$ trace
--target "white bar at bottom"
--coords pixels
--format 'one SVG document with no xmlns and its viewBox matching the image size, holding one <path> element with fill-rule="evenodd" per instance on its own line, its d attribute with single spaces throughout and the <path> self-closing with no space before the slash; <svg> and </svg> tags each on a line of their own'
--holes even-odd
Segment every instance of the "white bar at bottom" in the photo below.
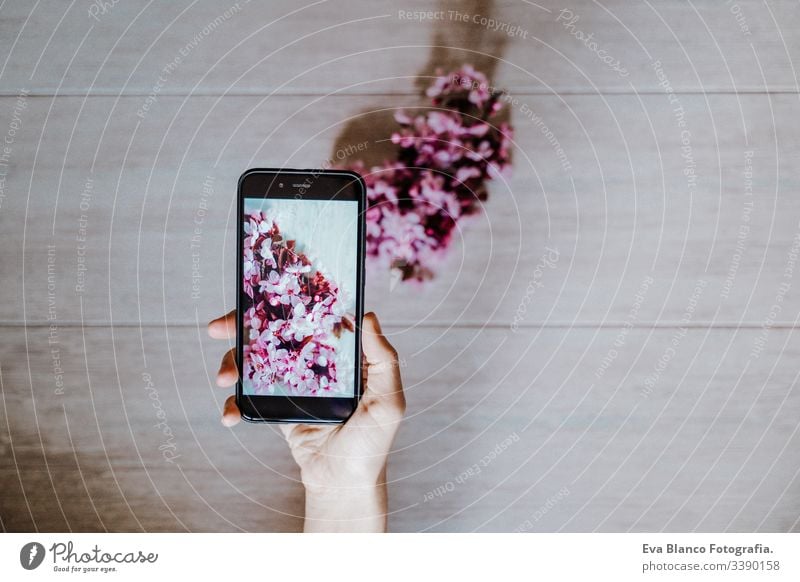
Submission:
<svg viewBox="0 0 800 582">
<path fill-rule="evenodd" d="M 546 580 L 684 580 L 799 581 L 800 538 L 795 534 L 635 534 L 313 534 L 0 534 L 0 572 L 2 580 L 165 580 L 171 577 L 202 576 L 202 580 L 230 581 L 243 577 L 264 579 L 337 580 L 355 581 L 364 580 Z"/>
</svg>

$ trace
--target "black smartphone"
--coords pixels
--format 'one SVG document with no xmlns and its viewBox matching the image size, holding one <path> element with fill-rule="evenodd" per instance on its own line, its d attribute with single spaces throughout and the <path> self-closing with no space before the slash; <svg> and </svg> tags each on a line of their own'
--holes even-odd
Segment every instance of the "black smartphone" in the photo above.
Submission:
<svg viewBox="0 0 800 582">
<path fill-rule="evenodd" d="M 366 187 L 362 178 L 354 172 L 331 170 L 250 169 L 241 176 L 238 184 L 237 259 L 237 360 L 239 368 L 236 401 L 245 421 L 263 422 L 342 423 L 354 412 L 362 392 L 360 332 L 363 310 Z"/>
</svg>

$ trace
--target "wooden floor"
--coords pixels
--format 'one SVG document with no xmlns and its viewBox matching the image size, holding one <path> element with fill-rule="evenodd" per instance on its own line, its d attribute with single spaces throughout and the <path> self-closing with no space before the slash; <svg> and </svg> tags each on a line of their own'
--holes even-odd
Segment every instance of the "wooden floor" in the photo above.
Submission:
<svg viewBox="0 0 800 582">
<path fill-rule="evenodd" d="M 221 427 L 218 412 L 225 395 L 212 382 L 224 344 L 207 339 L 204 322 L 234 306 L 234 197 L 237 176 L 249 166 L 314 167 L 363 142 L 370 163 L 386 156 L 393 107 L 423 105 L 419 91 L 435 68 L 475 63 L 514 98 L 509 116 L 516 127 L 513 178 L 493 183 L 484 213 L 459 231 L 451 256 L 428 286 L 393 286 L 386 272 L 369 269 L 367 299 L 401 353 L 409 409 L 390 462 L 391 531 L 800 531 L 800 333 L 800 80 L 800 12 L 795 1 L 578 1 L 565 13 L 557 2 L 269 2 L 222 1 L 122 2 L 91 13 L 90 3 L 8 0 L 0 6 L 0 277 L 0 385 L 0 526 L 7 531 L 296 531 L 302 527 L 302 487 L 280 434 L 267 426 Z M 437 11 L 436 19 L 414 19 L 425 10 Z"/>
</svg>

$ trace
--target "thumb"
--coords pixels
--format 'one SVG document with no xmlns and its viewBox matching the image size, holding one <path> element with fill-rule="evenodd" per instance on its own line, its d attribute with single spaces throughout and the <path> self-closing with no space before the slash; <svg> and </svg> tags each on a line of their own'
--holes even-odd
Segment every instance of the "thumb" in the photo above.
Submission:
<svg viewBox="0 0 800 582">
<path fill-rule="evenodd" d="M 402 390 L 399 369 L 398 353 L 383 334 L 377 317 L 373 312 L 365 314 L 362 323 L 362 348 L 366 365 L 367 387 L 368 392 L 375 395 L 395 393 Z"/>
</svg>

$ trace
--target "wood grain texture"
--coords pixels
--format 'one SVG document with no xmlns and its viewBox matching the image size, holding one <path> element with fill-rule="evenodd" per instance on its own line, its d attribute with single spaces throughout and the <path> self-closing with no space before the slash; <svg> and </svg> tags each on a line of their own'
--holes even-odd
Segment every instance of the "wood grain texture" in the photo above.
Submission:
<svg viewBox="0 0 800 582">
<path fill-rule="evenodd" d="M 302 527 L 302 491 L 297 470 L 277 429 L 233 431 L 223 428 L 217 417 L 225 394 L 208 380 L 215 371 L 222 346 L 204 338 L 201 345 L 194 330 L 145 330 L 100 328 L 85 329 L 29 330 L 26 352 L 24 330 L 9 333 L 15 338 L 2 358 L 4 404 L 11 429 L 5 437 L 6 449 L 13 447 L 13 458 L 7 449 L 2 458 L 3 482 L 10 486 L 4 496 L 3 519 L 7 529 L 27 530 L 32 524 L 41 529 L 108 530 L 230 531 L 263 529 L 298 530 Z M 20 508 L 20 489 L 33 496 L 32 517 Z M 58 385 L 56 375 L 63 367 L 63 386 Z M 201 358 L 209 356 L 207 371 Z M 23 481 L 15 484 L 17 471 Z"/>
<path fill-rule="evenodd" d="M 337 91 L 352 93 L 410 93 L 416 76 L 453 63 L 474 62 L 486 68 L 499 62 L 497 82 L 514 92 L 637 92 L 661 91 L 651 63 L 661 61 L 674 88 L 680 91 L 796 91 L 798 86 L 793 62 L 800 56 L 800 46 L 795 34 L 799 17 L 792 1 L 738 0 L 739 12 L 712 0 L 702 0 L 689 5 L 679 0 L 634 3 L 618 0 L 596 4 L 585 0 L 573 3 L 508 1 L 372 2 L 270 2 L 268 8 L 258 3 L 184 0 L 165 3 L 121 3 L 93 17 L 84 3 L 37 2 L 6 1 L 0 26 L 0 54 L 10 55 L 0 77 L 4 92 L 24 87 L 40 93 L 99 94 L 137 93 L 184 94 L 190 93 L 321 94 Z M 619 62 L 626 76 L 600 60 L 603 56 Z M 441 16 L 419 20 L 411 14 L 436 11 Z M 572 16 L 560 13 L 569 7 Z"/>
<path fill-rule="evenodd" d="M 752 330 L 656 330 L 528 329 L 513 333 L 507 330 L 427 329 L 410 332 L 395 327 L 386 330 L 400 352 L 409 408 L 389 468 L 393 530 L 508 531 L 523 527 L 538 531 L 702 530 L 785 531 L 798 529 L 797 475 L 800 470 L 796 421 L 800 406 L 797 384 L 798 335 L 794 331 L 772 330 L 766 347 L 757 358 L 745 358 L 758 334 Z M 209 383 L 224 347 L 190 328 L 58 328 L 56 345 L 46 329 L 28 329 L 26 352 L 23 328 L 5 329 L 8 341 L 0 349 L 3 378 L 2 481 L 0 508 L 7 530 L 60 529 L 251 531 L 297 530 L 300 526 L 302 487 L 280 433 L 268 427 L 242 424 L 229 431 L 216 418 L 225 393 Z M 58 348 L 64 380 L 63 394 L 55 394 L 51 349 Z M 166 437 L 159 421 L 170 428 L 176 459 L 167 462 L 161 449 Z M 534 514 L 563 488 L 569 492 L 535 521 Z M 652 378 L 669 347 L 675 350 L 654 382 Z M 619 356 L 597 375 L 610 349 L 618 349 Z M 142 373 L 151 373 L 154 389 L 147 388 Z"/>
<path fill-rule="evenodd" d="M 608 96 L 524 97 L 526 106 L 539 117 L 567 154 L 570 167 L 565 170 L 543 128 L 517 110 L 511 114 L 516 127 L 514 175 L 509 182 L 495 181 L 483 213 L 465 224 L 436 280 L 423 290 L 403 285 L 391 291 L 387 269 L 370 265 L 367 304 L 391 323 L 511 325 L 523 301 L 532 300 L 520 324 L 624 322 L 646 277 L 653 279 L 637 317 L 644 322 L 681 321 L 697 280 L 709 283 L 691 321 L 760 325 L 767 317 L 782 282 L 795 278 L 791 251 L 800 228 L 800 203 L 793 193 L 800 183 L 796 159 L 800 154 L 797 97 L 789 95 L 684 95 L 679 98 L 691 134 L 686 146 L 667 96 Z M 416 103 L 409 97 L 378 101 L 370 97 L 164 98 L 141 120 L 136 114 L 143 98 L 100 98 L 28 99 L 23 131 L 14 147 L 3 206 L 3 268 L 21 275 L 0 280 L 5 301 L 0 308 L 0 320 L 46 322 L 49 316 L 47 277 L 55 276 L 55 315 L 60 321 L 190 323 L 208 318 L 233 306 L 235 180 L 244 168 L 255 166 L 317 167 L 355 143 L 378 149 L 394 127 L 376 109 Z M 795 286 L 784 297 L 778 321 L 792 323 L 800 313 L 800 299 Z M 547 248 L 558 249 L 558 263 L 536 272 Z M 686 178 L 689 171 L 696 172 L 696 188 Z M 85 272 L 79 272 L 80 252 L 85 254 Z M 17 101 L 3 99 L 6 112 Z"/>
</svg>

